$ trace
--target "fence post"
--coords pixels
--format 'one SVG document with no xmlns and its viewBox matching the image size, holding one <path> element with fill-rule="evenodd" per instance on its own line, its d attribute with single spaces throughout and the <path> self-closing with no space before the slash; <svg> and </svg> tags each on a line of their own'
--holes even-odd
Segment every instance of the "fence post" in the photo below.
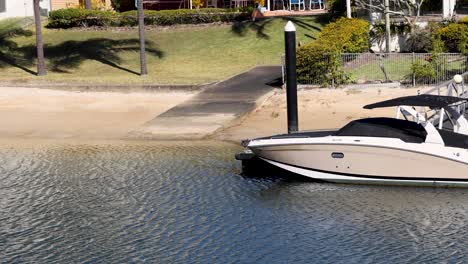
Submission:
<svg viewBox="0 0 468 264">
<path fill-rule="evenodd" d="M 282 78 L 283 88 L 287 87 L 286 86 L 286 72 L 285 67 L 286 69 L 285 60 L 285 55 L 281 55 L 281 62 Z"/>
<path fill-rule="evenodd" d="M 411 66 L 412 70 L 412 82 L 414 88 L 416 86 L 415 73 L 414 68 L 415 58 L 415 54 L 416 53 L 412 52 L 412 62 Z"/>
</svg>

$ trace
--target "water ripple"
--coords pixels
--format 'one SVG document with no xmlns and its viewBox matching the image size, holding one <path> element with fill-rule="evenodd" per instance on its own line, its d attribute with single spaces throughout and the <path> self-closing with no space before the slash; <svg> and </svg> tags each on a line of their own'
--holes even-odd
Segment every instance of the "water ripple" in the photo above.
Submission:
<svg viewBox="0 0 468 264">
<path fill-rule="evenodd" d="M 223 263 L 250 263 L 254 262 L 275 263 L 377 263 L 382 262 L 415 263 L 468 262 L 465 250 L 468 239 L 468 190 L 458 189 L 409 188 L 343 185 L 295 181 L 273 175 L 252 178 L 239 175 L 240 167 L 232 158 L 238 147 L 230 144 L 215 142 L 130 142 L 67 143 L 47 142 L 30 144 L 26 142 L 0 143 L 0 262 L 27 262 L 60 263 L 90 262 Z"/>
</svg>

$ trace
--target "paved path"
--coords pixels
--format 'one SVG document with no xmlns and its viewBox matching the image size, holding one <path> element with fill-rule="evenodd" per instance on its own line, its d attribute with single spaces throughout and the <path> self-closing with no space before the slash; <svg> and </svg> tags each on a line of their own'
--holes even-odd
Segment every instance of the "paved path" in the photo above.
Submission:
<svg viewBox="0 0 468 264">
<path fill-rule="evenodd" d="M 281 68 L 278 66 L 261 66 L 209 87 L 193 98 L 173 108 L 158 116 L 144 125 L 139 131 L 135 131 L 131 136 L 159 139 L 201 139 L 213 133 L 224 126 L 232 123 L 256 108 L 258 102 L 265 98 L 274 87 L 278 87 L 281 79 Z"/>
</svg>

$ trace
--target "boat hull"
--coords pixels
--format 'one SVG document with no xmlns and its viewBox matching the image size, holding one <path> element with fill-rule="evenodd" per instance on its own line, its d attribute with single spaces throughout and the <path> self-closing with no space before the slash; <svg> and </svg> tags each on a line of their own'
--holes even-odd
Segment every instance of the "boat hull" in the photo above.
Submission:
<svg viewBox="0 0 468 264">
<path fill-rule="evenodd" d="M 467 150 L 454 148 L 447 148 L 442 145 L 430 144 L 412 144 L 390 139 L 353 138 L 325 137 L 313 139 L 288 139 L 288 142 L 284 142 L 280 139 L 265 140 L 251 144 L 249 148 L 258 156 L 271 164 L 291 172 L 316 179 L 332 182 L 337 182 L 377 184 L 386 184 L 456 186 L 468 186 L 468 173 Z"/>
<path fill-rule="evenodd" d="M 334 183 L 358 184 L 371 185 L 382 185 L 405 186 L 415 186 L 438 187 L 453 187 L 468 188 L 468 179 L 464 181 L 463 179 L 454 179 L 446 180 L 442 179 L 412 178 L 392 178 L 369 176 L 355 176 L 338 174 L 331 172 L 326 172 L 316 171 L 311 169 L 301 168 L 261 158 L 263 160 L 275 166 L 293 173 L 317 180 Z"/>
</svg>

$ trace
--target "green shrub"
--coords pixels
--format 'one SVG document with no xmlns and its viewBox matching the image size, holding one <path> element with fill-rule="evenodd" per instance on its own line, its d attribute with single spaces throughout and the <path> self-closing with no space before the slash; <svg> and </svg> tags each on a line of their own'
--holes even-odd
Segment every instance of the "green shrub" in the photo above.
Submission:
<svg viewBox="0 0 468 264">
<path fill-rule="evenodd" d="M 221 22 L 230 22 L 244 20 L 250 18 L 250 14 L 248 9 L 210 9 L 189 10 L 185 9 L 175 10 L 149 11 L 145 11 L 145 25 L 151 25 L 166 26 L 180 24 L 195 24 Z M 64 28 L 94 26 L 134 26 L 138 25 L 137 14 L 136 10 L 118 13 L 107 11 L 89 10 L 72 8 L 68 9 L 63 9 L 51 12 L 49 18 L 48 28 Z"/>
<path fill-rule="evenodd" d="M 426 58 L 425 60 L 419 60 L 413 63 L 411 67 L 412 68 L 412 72 L 415 78 L 416 82 L 421 83 L 432 83 L 439 78 L 442 73 L 447 70 L 442 67 L 447 64 L 447 60 L 440 56 L 442 49 L 443 44 L 440 40 L 436 40 L 433 44 L 433 48 L 431 56 Z M 410 75 L 406 77 L 410 80 Z"/>
<path fill-rule="evenodd" d="M 350 83 L 352 80 L 351 76 L 342 70 L 341 53 L 350 53 L 363 52 L 368 50 L 369 36 L 368 32 L 369 26 L 365 20 L 342 18 L 335 22 L 331 23 L 324 27 L 317 40 L 307 44 L 298 49 L 297 54 L 297 69 L 299 82 L 304 82 L 315 81 L 324 86 L 330 85 L 334 85 L 338 86 L 344 84 Z"/>
<path fill-rule="evenodd" d="M 332 48 L 320 45 L 318 42 L 312 42 L 300 48 L 297 52 L 297 64 L 298 82 L 305 82 L 314 81 L 323 86 L 327 86 L 332 85 L 337 86 L 349 83 L 351 82 L 351 76 L 343 71 L 341 68 L 341 57 L 340 53 Z"/>
<path fill-rule="evenodd" d="M 465 17 L 461 18 L 461 19 L 457 21 L 457 23 L 462 24 L 468 24 L 468 17 Z"/>
<path fill-rule="evenodd" d="M 437 75 L 437 73 L 435 69 L 431 63 L 424 61 L 419 60 L 413 63 L 412 64 L 411 69 L 417 83 L 431 83 L 436 79 Z M 411 79 L 412 77 L 413 76 L 409 76 L 406 78 Z"/>
<path fill-rule="evenodd" d="M 334 22 L 330 23 L 323 28 L 317 40 L 323 45 L 331 47 L 340 52 L 349 53 L 357 53 L 367 51 L 369 47 L 369 25 L 367 21 L 360 19 L 341 18 Z"/>
<path fill-rule="evenodd" d="M 459 46 L 462 45 L 463 35 L 466 33 L 467 29 L 467 25 L 462 23 L 451 23 L 446 26 L 437 30 L 433 33 L 433 37 L 434 39 L 438 39 L 444 42 L 445 47 L 447 51 L 452 52 L 459 52 Z"/>
</svg>

